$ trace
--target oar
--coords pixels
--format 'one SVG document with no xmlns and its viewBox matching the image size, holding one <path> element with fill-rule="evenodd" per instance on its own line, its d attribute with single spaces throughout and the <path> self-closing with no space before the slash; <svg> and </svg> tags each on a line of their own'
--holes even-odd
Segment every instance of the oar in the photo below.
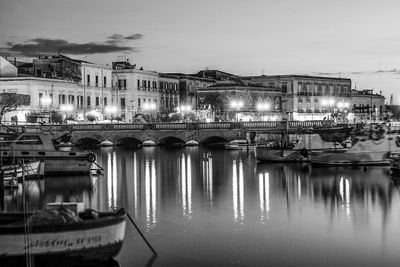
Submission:
<svg viewBox="0 0 400 267">
<path fill-rule="evenodd" d="M 126 213 L 129 219 L 136 229 L 147 245 L 152 251 L 155 255 L 159 255 L 158 254 L 150 244 L 140 230 L 131 217 L 127 211 Z"/>
</svg>

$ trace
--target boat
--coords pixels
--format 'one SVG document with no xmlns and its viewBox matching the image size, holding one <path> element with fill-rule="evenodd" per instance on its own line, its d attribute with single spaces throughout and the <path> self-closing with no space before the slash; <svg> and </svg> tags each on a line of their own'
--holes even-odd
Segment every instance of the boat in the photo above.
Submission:
<svg viewBox="0 0 400 267">
<path fill-rule="evenodd" d="M 80 212 L 80 205 L 74 205 L 74 203 L 64 203 L 49 206 L 45 209 L 30 214 L 18 213 L 4 213 L 0 214 L 0 262 L 13 262 L 20 258 L 24 259 L 28 253 L 34 260 L 35 264 L 43 262 L 57 262 L 91 260 L 106 260 L 117 255 L 122 247 L 125 233 L 125 220 L 126 212 L 122 210 L 115 212 L 99 212 L 89 209 Z"/>
<path fill-rule="evenodd" d="M 15 179 L 20 180 L 24 177 L 26 179 L 34 178 L 38 178 L 41 174 L 42 163 L 39 161 L 31 161 L 33 162 L 29 162 L 22 164 L 14 164 L 2 165 L 0 169 L 1 174 L 3 175 L 4 181 Z"/>
<path fill-rule="evenodd" d="M 305 148 L 299 149 L 296 145 L 290 146 L 282 146 L 277 144 L 272 146 L 270 145 L 257 145 L 255 148 L 255 156 L 258 161 L 265 162 L 308 162 L 308 152 Z"/>
<path fill-rule="evenodd" d="M 225 149 L 230 150 L 253 150 L 255 146 L 255 143 L 248 143 L 248 141 L 246 140 L 240 139 L 236 139 L 224 144 Z"/>
<path fill-rule="evenodd" d="M 23 160 L 26 162 L 40 160 L 44 162 L 44 174 L 75 174 L 90 173 L 91 165 L 95 162 L 96 158 L 95 154 L 86 151 L 82 152 L 68 151 L 62 151 L 56 148 L 51 134 L 40 132 L 25 132 L 17 136 L 14 140 L 8 141 L 1 141 L 1 145 L 0 149 L 2 162 L 10 163 L 11 164 L 16 160 L 20 161 Z"/>
<path fill-rule="evenodd" d="M 347 165 L 354 166 L 379 165 L 389 165 L 393 162 L 392 153 L 398 153 L 398 151 L 392 151 L 396 146 L 394 138 L 385 133 L 385 129 L 381 126 L 377 126 L 371 125 L 369 129 L 367 129 L 360 133 L 355 133 L 353 140 L 353 145 L 343 151 L 309 151 L 309 159 L 313 165 L 338 166 L 343 166 Z"/>
</svg>

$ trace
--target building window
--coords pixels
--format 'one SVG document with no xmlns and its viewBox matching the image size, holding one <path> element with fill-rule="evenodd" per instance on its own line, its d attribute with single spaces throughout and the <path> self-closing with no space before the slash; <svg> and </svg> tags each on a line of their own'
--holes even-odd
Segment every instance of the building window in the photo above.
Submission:
<svg viewBox="0 0 400 267">
<path fill-rule="evenodd" d="M 103 78 L 103 87 L 106 87 L 107 85 L 107 78 L 105 75 Z"/>
<path fill-rule="evenodd" d="M 99 98 L 100 97 L 96 97 L 95 100 L 96 107 L 100 106 L 99 105 L 99 101 L 100 103 Z"/>
<path fill-rule="evenodd" d="M 90 96 L 87 96 L 87 105 L 88 107 L 91 106 L 91 101 Z"/>
<path fill-rule="evenodd" d="M 125 98 L 121 98 L 120 101 L 121 104 L 121 108 L 125 108 Z"/>
<path fill-rule="evenodd" d="M 282 93 L 287 93 L 287 84 L 282 84 Z"/>
<path fill-rule="evenodd" d="M 98 75 L 96 75 L 95 78 L 95 86 L 98 87 L 99 79 L 98 80 Z"/>
<path fill-rule="evenodd" d="M 68 103 L 70 104 L 74 104 L 74 96 L 73 95 L 69 95 L 68 98 Z"/>
<path fill-rule="evenodd" d="M 126 90 L 126 79 L 118 79 L 118 85 L 117 85 L 119 90 Z"/>
<path fill-rule="evenodd" d="M 146 81 L 144 80 L 142 80 L 142 87 L 145 88 L 146 88 Z"/>
<path fill-rule="evenodd" d="M 138 107 L 142 106 L 141 105 L 141 100 L 142 99 L 138 98 Z"/>
<path fill-rule="evenodd" d="M 105 97 L 103 101 L 104 101 L 104 106 L 107 106 L 107 98 Z"/>
<path fill-rule="evenodd" d="M 90 86 L 90 74 L 88 74 L 87 77 L 87 85 Z"/>
<path fill-rule="evenodd" d="M 138 78 L 137 83 L 137 90 L 140 90 L 140 80 Z"/>
</svg>

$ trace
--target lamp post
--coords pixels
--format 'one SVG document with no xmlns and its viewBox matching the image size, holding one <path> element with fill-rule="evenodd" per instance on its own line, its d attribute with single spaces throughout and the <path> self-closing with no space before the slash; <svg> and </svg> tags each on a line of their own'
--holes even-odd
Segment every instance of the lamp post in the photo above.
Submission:
<svg viewBox="0 0 400 267">
<path fill-rule="evenodd" d="M 256 109 L 260 112 L 268 111 L 270 108 L 270 107 L 269 103 L 263 102 L 258 102 L 256 105 Z M 264 118 L 263 119 L 264 121 Z"/>
<path fill-rule="evenodd" d="M 104 112 L 108 114 L 110 114 L 111 118 L 110 120 L 112 124 L 113 119 L 113 115 L 117 114 L 118 110 L 117 106 L 107 106 L 104 108 Z"/>
<path fill-rule="evenodd" d="M 67 119 L 67 114 L 68 112 L 72 112 L 74 109 L 73 105 L 71 104 L 64 104 L 60 105 L 60 112 L 65 112 L 65 122 Z"/>
<path fill-rule="evenodd" d="M 242 100 L 235 100 L 231 101 L 231 108 L 233 108 L 235 112 L 235 118 L 237 122 L 238 120 L 238 113 L 243 106 L 244 104 Z"/>
<path fill-rule="evenodd" d="M 332 119 L 331 118 L 332 107 L 334 107 L 335 101 L 334 99 L 330 98 L 328 99 L 323 99 L 321 102 L 322 106 L 327 107 L 329 107 L 328 114 L 328 120 Z"/>
<path fill-rule="evenodd" d="M 151 103 L 144 103 L 143 106 L 143 110 L 150 113 L 150 119 L 152 122 L 153 118 L 153 113 L 151 113 L 155 111 L 157 107 L 155 103 L 153 102 L 149 102 Z"/>
</svg>

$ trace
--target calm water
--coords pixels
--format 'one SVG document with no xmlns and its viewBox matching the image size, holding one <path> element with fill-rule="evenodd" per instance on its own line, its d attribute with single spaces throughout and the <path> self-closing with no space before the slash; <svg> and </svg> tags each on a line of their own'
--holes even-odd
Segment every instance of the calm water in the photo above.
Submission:
<svg viewBox="0 0 400 267">
<path fill-rule="evenodd" d="M 159 148 L 146 148 L 138 150 L 128 150 L 118 147 L 97 150 L 98 162 L 106 169 L 103 177 L 48 177 L 41 182 L 28 181 L 30 209 L 42 208 L 44 203 L 59 201 L 83 201 L 88 206 L 98 210 L 125 208 L 133 218 L 159 254 L 152 266 L 379 266 L 400 266 L 400 204 L 399 191 L 389 174 L 389 168 L 317 168 L 307 165 L 285 164 L 257 164 L 253 153 L 193 148 L 170 150 Z M 127 221 L 126 238 L 122 249 L 116 260 L 123 266 L 144 266 L 151 263 L 151 252 L 131 224 Z M 21 189 L 5 196 L 4 210 L 9 211 L 22 210 Z"/>
</svg>

